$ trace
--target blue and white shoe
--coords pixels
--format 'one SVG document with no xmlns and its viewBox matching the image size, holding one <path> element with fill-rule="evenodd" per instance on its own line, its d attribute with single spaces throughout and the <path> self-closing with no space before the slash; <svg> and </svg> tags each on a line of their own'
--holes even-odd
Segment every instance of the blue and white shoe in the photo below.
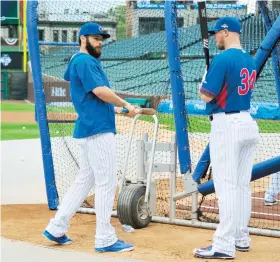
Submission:
<svg viewBox="0 0 280 262">
<path fill-rule="evenodd" d="M 223 253 L 214 251 L 212 247 L 213 246 L 208 246 L 210 247 L 202 248 L 198 248 L 194 249 L 193 253 L 195 257 L 201 258 L 212 259 L 210 258 L 217 259 L 234 259 L 234 257 Z"/>
<path fill-rule="evenodd" d="M 72 242 L 73 241 L 69 238 L 64 234 L 64 235 L 60 237 L 56 237 L 51 234 L 46 230 L 43 232 L 43 236 L 44 236 L 48 239 L 57 243 L 57 244 L 64 245 L 71 244 Z"/>
<path fill-rule="evenodd" d="M 265 200 L 264 202 L 265 206 L 272 206 L 276 204 L 277 204 L 277 200 L 275 199 L 273 200 Z"/>
<path fill-rule="evenodd" d="M 101 248 L 95 248 L 96 253 L 97 252 L 102 252 L 100 253 L 107 252 L 123 252 L 132 251 L 134 249 L 134 245 L 123 242 L 125 241 L 117 240 L 117 242 L 110 246 Z"/>
</svg>

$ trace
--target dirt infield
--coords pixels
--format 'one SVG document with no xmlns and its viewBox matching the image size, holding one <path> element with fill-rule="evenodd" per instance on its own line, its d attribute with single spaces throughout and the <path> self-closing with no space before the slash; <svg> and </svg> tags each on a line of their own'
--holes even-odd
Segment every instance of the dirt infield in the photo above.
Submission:
<svg viewBox="0 0 280 262">
<path fill-rule="evenodd" d="M 1 122 L 6 123 L 35 123 L 35 114 L 32 112 L 1 112 Z"/>
<path fill-rule="evenodd" d="M 1 112 L 1 122 L 6 123 L 36 123 L 35 118 L 35 113 L 33 112 Z M 48 112 L 47 118 L 50 120 L 57 121 L 62 120 L 67 121 L 71 120 L 76 120 L 77 116 L 76 114 L 72 113 L 62 114 L 64 113 L 58 113 Z"/>
<path fill-rule="evenodd" d="M 11 104 L 29 104 L 31 103 L 26 100 L 14 100 L 10 99 L 12 100 L 7 100 L 1 99 L 1 102 L 3 102 Z"/>
<path fill-rule="evenodd" d="M 112 223 L 116 228 L 119 238 L 135 244 L 135 251 L 121 254 L 109 254 L 119 258 L 130 258 L 148 261 L 180 261 L 184 260 L 193 261 L 204 261 L 199 259 L 195 259 L 192 254 L 193 248 L 210 244 L 213 233 L 213 231 L 179 226 L 167 225 L 156 223 L 151 223 L 147 228 L 131 233 L 124 232 L 121 228 L 118 219 L 112 217 Z M 2 236 L 9 239 L 24 241 L 49 247 L 80 251 L 90 253 L 94 253 L 93 248 L 93 237 L 95 233 L 95 215 L 76 214 L 71 221 L 71 226 L 68 234 L 73 240 L 73 244 L 68 246 L 57 246 L 45 239 L 41 234 L 49 219 L 54 215 L 54 211 L 49 211 L 46 205 L 10 205 L 6 206 L 1 206 L 2 224 Z M 279 244 L 280 240 L 275 238 L 252 236 L 252 250 L 247 253 L 237 253 L 237 257 L 235 261 L 280 261 L 279 250 Z"/>
<path fill-rule="evenodd" d="M 4 111 L 3 113 L 1 110 L 1 122 L 6 123 L 35 123 L 35 113 L 33 112 L 8 112 Z M 0 100 L 2 101 L 9 104 L 28 104 L 28 102 L 24 100 Z"/>
</svg>

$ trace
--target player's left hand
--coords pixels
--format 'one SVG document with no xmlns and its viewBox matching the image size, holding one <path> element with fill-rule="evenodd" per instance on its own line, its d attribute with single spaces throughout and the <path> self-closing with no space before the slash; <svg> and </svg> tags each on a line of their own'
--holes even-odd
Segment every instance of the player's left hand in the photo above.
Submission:
<svg viewBox="0 0 280 262">
<path fill-rule="evenodd" d="M 205 81 L 208 69 L 207 71 L 207 67 L 206 66 L 204 73 L 204 74 L 202 78 L 201 84 L 201 86 L 204 81 Z"/>
<path fill-rule="evenodd" d="M 133 117 L 137 115 L 138 113 L 137 108 L 139 108 L 138 106 L 134 106 L 129 103 L 125 103 L 124 108 L 128 110 L 128 113 L 124 114 L 129 117 Z"/>
<path fill-rule="evenodd" d="M 206 66 L 204 73 L 204 74 L 200 83 L 198 87 L 198 93 L 200 93 L 200 90 L 202 86 L 202 83 L 205 81 L 207 73 L 207 68 Z"/>
<path fill-rule="evenodd" d="M 201 82 L 205 81 L 208 69 L 207 71 L 207 67 L 205 67 L 204 74 L 202 78 L 202 81 Z"/>
</svg>

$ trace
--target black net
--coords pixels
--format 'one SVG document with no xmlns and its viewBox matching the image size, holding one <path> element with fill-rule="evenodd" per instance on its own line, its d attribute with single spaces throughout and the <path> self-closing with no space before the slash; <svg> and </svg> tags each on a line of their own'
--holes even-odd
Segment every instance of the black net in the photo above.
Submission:
<svg viewBox="0 0 280 262">
<path fill-rule="evenodd" d="M 82 24 L 87 21 L 93 21 L 100 24 L 112 37 L 103 42 L 102 59 L 102 66 L 108 77 L 111 87 L 117 94 L 131 103 L 143 107 L 149 107 L 157 109 L 159 103 L 165 99 L 171 100 L 171 93 L 169 81 L 169 70 L 166 53 L 166 38 L 164 28 L 164 8 L 156 9 L 156 17 L 153 18 L 155 10 L 140 8 L 141 3 L 133 1 L 68 1 L 67 8 L 58 1 L 39 1 L 39 22 L 38 27 L 40 40 L 46 42 L 58 42 L 51 45 L 47 44 L 41 45 L 40 52 L 42 70 L 47 101 L 47 110 L 50 129 L 56 181 L 60 200 L 77 175 L 79 164 L 78 142 L 72 136 L 76 115 L 69 92 L 69 84 L 62 79 L 69 61 L 74 53 L 79 52 L 79 46 L 74 46 L 72 42 L 77 42 L 79 29 Z M 143 116 L 137 122 L 129 155 L 129 161 L 126 174 L 127 178 L 135 181 L 137 176 L 137 140 L 143 139 L 143 133 L 147 133 L 151 142 L 154 129 L 153 118 L 149 116 Z M 116 115 L 117 129 L 117 170 L 119 179 L 122 171 L 132 120 L 122 115 Z M 154 173 L 153 177 L 158 181 L 158 190 L 159 198 L 157 211 L 159 215 L 165 215 L 170 211 L 167 203 L 169 188 L 169 174 Z M 171 142 L 171 138 L 175 133 L 172 114 L 161 113 L 157 115 L 160 125 L 157 141 L 162 142 Z M 163 163 L 170 163 L 170 152 L 157 152 L 153 161 Z M 87 207 L 93 207 L 93 188 L 83 206 Z"/>
<path fill-rule="evenodd" d="M 77 176 L 79 165 L 78 143 L 72 136 L 76 114 L 71 101 L 68 83 L 62 79 L 67 65 L 73 54 L 80 52 L 77 45 L 79 29 L 84 22 L 93 21 L 99 23 L 112 37 L 103 42 L 102 64 L 113 90 L 123 98 L 132 103 L 144 107 L 151 107 L 158 110 L 157 115 L 159 122 L 158 142 L 170 142 L 175 133 L 174 120 L 172 112 L 171 94 L 164 19 L 164 1 L 126 1 L 122 0 L 68 1 L 66 6 L 60 1 L 39 1 L 39 13 L 38 32 L 40 41 L 56 43 L 41 45 L 40 53 L 50 130 L 56 182 L 60 199 Z M 186 104 L 195 104 L 199 99 L 197 92 L 205 67 L 197 8 L 193 1 L 178 1 L 178 18 L 180 53 L 186 100 Z M 254 1 L 243 1 L 244 5 L 236 1 L 207 1 L 208 28 L 212 26 L 217 18 L 224 16 L 236 16 L 241 22 L 243 27 L 242 44 L 245 50 L 254 55 L 266 34 L 263 16 Z M 269 184 L 269 176 L 252 183 L 253 199 L 253 210 L 251 226 L 263 228 L 279 229 L 279 221 L 280 213 L 279 206 L 268 207 L 264 206 L 264 194 Z M 192 168 L 196 164 L 209 141 L 210 123 L 206 116 L 188 114 L 188 127 L 191 150 Z M 279 120 L 263 120 L 258 120 L 262 137 L 257 153 L 256 163 L 280 154 Z M 259 106 L 267 104 L 278 104 L 273 59 L 269 58 L 256 85 L 253 100 Z M 137 176 L 137 140 L 142 139 L 145 132 L 152 139 L 154 125 L 151 117 L 143 116 L 137 123 L 129 156 L 127 177 L 134 181 Z M 170 196 L 170 173 L 152 173 L 157 183 L 157 216 L 169 216 Z M 121 174 L 132 120 L 122 115 L 117 115 L 117 143 L 118 157 L 117 162 L 118 178 Z M 199 219 L 205 221 L 218 222 L 218 209 L 215 194 L 202 198 L 199 194 Z M 189 197 L 176 202 L 176 218 L 191 219 L 191 198 Z M 267 13 L 272 23 L 279 15 L 279 5 L 268 3 Z M 154 163 L 170 163 L 171 152 L 156 152 Z M 93 199 L 94 187 L 84 203 L 85 208 L 94 206 Z M 211 58 L 218 53 L 212 36 L 209 45 Z M 178 170 L 177 191 L 183 191 L 181 176 Z M 212 178 L 210 170 L 204 179 L 206 181 Z M 201 110 L 201 105 L 197 105 L 197 110 Z M 279 47 L 277 57 L 279 64 Z"/>
<path fill-rule="evenodd" d="M 269 107 L 273 108 L 271 114 L 264 115 L 258 114 L 256 116 L 261 134 L 261 140 L 258 146 L 255 159 L 255 163 L 263 161 L 280 155 L 280 139 L 279 102 L 276 89 L 275 73 L 274 66 L 278 63 L 278 82 L 279 80 L 279 53 L 274 62 L 271 56 L 267 61 L 257 82 L 253 94 L 251 112 L 253 113 L 264 111 Z M 179 17 L 183 17 L 188 22 L 180 30 L 180 39 L 182 68 L 184 80 L 184 87 L 186 95 L 186 104 L 194 104 L 198 108 L 204 106 L 197 102 L 200 100 L 197 93 L 198 88 L 205 70 L 205 62 L 199 24 L 197 7 L 195 4 L 192 10 L 187 13 L 184 11 L 179 12 Z M 226 16 L 234 16 L 241 22 L 243 31 L 241 37 L 241 41 L 243 48 L 253 56 L 260 46 L 267 32 L 264 20 L 264 17 L 258 4 L 252 1 L 243 1 L 244 6 L 238 5 L 230 2 L 223 1 L 220 6 L 211 4 L 211 1 L 207 1 L 207 5 L 208 28 L 212 28 L 218 18 Z M 279 206 L 267 207 L 264 203 L 266 191 L 275 191 L 274 197 L 276 200 L 279 189 L 280 177 L 278 173 L 270 177 L 266 177 L 251 183 L 252 197 L 252 217 L 249 225 L 254 227 L 280 229 L 280 211 Z M 200 116 L 188 111 L 189 135 L 191 149 L 192 165 L 195 166 L 209 141 L 210 122 L 206 116 Z M 217 200 L 215 194 L 211 194 L 202 198 L 199 194 L 199 205 L 198 216 L 200 221 L 214 222 L 218 222 L 218 209 Z M 274 1 L 267 4 L 266 14 L 272 25 L 280 13 L 279 2 Z M 211 36 L 209 40 L 209 47 L 211 60 L 219 52 L 216 46 L 214 38 Z M 177 201 L 180 207 L 185 210 L 190 208 L 191 199 L 187 202 L 185 198 L 184 200 Z M 202 181 L 203 182 L 212 179 L 211 168 Z M 274 119 L 278 116 L 278 120 Z M 260 119 L 264 117 L 268 119 Z"/>
</svg>

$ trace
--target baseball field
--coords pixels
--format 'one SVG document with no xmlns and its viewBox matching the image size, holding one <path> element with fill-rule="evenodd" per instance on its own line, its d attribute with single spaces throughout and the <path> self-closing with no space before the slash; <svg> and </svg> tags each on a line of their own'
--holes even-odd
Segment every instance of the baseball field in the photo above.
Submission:
<svg viewBox="0 0 280 262">
<path fill-rule="evenodd" d="M 125 259 L 138 259 L 144 261 L 202 261 L 204 260 L 194 258 L 191 251 L 196 247 L 206 246 L 210 245 L 214 231 L 189 227 L 152 223 L 146 228 L 130 233 L 123 231 L 117 218 L 112 218 L 112 223 L 115 227 L 119 238 L 135 244 L 135 251 L 121 254 L 106 254 L 102 256 L 112 256 Z M 95 231 L 95 216 L 86 214 L 78 214 L 73 217 L 68 234 L 73 240 L 73 244 L 68 246 L 57 246 L 45 239 L 41 234 L 49 220 L 54 215 L 54 211 L 49 210 L 47 204 L 22 204 L 22 201 L 17 204 L 13 204 L 1 205 L 2 226 L 2 231 L 1 236 L 9 239 L 22 241 L 45 246 L 56 249 L 72 250 L 81 251 L 86 253 L 95 254 L 93 250 L 93 243 Z M 10 140 L 35 139 L 40 138 L 38 126 L 34 119 L 34 105 L 23 102 L 1 102 L 1 140 L 7 140 L 6 143 Z M 256 236 L 251 236 L 252 240 L 252 249 L 246 253 L 237 253 L 236 261 L 280 261 L 280 256 L 278 252 L 280 242 L 279 238 Z M 200 132 L 209 132 L 209 123 L 203 118 L 199 117 L 195 118 L 190 121 L 196 121 Z M 164 123 L 159 116 L 162 125 L 171 130 L 175 130 L 172 122 Z M 17 178 L 20 174 L 9 173 L 9 170 L 2 170 L 6 175 L 13 176 L 16 184 Z M 266 125 L 262 125 L 262 121 L 259 122 L 261 131 L 265 132 Z M 17 147 L 14 150 L 14 156 L 17 157 Z M 31 154 L 41 154 L 41 151 L 35 151 Z M 22 200 L 26 196 L 20 192 Z M 69 108 L 69 113 L 73 113 L 72 109 Z M 55 133 L 51 135 L 58 136 L 60 134 Z M 18 140 L 18 147 L 22 144 Z M 54 108 L 53 113 L 57 113 Z M 51 127 L 50 132 L 54 132 Z M 32 179 L 28 183 L 32 184 Z M 4 183 L 1 187 L 5 187 Z M 32 193 L 36 194 L 36 190 Z"/>
<path fill-rule="evenodd" d="M 40 137 L 38 125 L 35 120 L 35 108 L 34 104 L 30 104 L 24 101 L 23 102 L 15 101 L 9 102 L 1 102 L 1 119 L 2 117 L 1 126 L 1 140 L 29 139 L 34 138 L 38 138 Z M 190 132 L 194 132 L 209 133 L 210 129 L 210 125 L 207 117 L 195 116 L 191 116 L 189 119 Z M 280 126 L 279 121 L 267 120 L 257 120 L 261 133 L 268 133 L 272 132 L 279 133 L 280 131 Z M 175 131 L 175 127 L 173 119 L 164 117 L 164 114 L 158 114 L 159 123 L 167 130 Z M 73 107 L 63 108 L 63 111 L 59 111 L 56 107 L 48 107 L 48 114 L 59 115 L 59 113 L 63 113 L 67 112 L 70 116 L 75 112 Z M 73 126 L 73 124 L 64 124 L 67 134 L 63 134 L 71 136 L 72 132 L 69 126 Z M 152 121 L 150 117 L 142 116 L 141 119 L 148 122 Z M 52 138 L 57 134 L 53 133 L 52 124 L 49 124 Z M 271 129 L 271 125 L 273 125 L 273 129 Z"/>
</svg>

